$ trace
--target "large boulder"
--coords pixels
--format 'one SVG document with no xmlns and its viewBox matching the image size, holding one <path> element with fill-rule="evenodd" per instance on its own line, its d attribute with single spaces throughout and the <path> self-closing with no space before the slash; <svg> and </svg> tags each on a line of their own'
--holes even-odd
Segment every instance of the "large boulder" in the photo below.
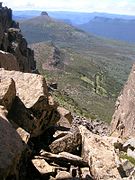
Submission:
<svg viewBox="0 0 135 180">
<path fill-rule="evenodd" d="M 24 147 L 22 141 L 20 137 L 16 131 L 9 122 L 6 117 L 7 113 L 7 112 L 3 106 L 0 106 L 0 178 L 1 180 L 5 180 L 6 178 L 7 177 L 11 175 L 17 176 L 17 168 L 19 161 L 21 157 L 22 151 L 23 153 Z"/>
<path fill-rule="evenodd" d="M 2 78 L 0 75 L 0 89 L 1 87 L 0 92 L 0 105 L 2 105 L 6 107 L 8 111 L 10 109 L 14 100 L 16 95 L 15 82 L 14 83 L 13 79 L 9 78 Z"/>
<path fill-rule="evenodd" d="M 121 178 L 118 168 L 117 160 L 118 158 L 115 152 L 113 144 L 113 139 L 105 136 L 103 137 L 100 136 L 92 133 L 86 128 L 83 126 L 79 126 L 80 131 L 82 135 L 82 158 L 86 161 L 88 162 L 93 179 L 108 180 L 120 180 Z"/>
<path fill-rule="evenodd" d="M 1 67 L 7 70 L 14 70 L 19 71 L 19 65 L 14 55 L 11 54 L 0 50 L 0 69 Z"/>
<path fill-rule="evenodd" d="M 3 69 L 0 69 L 0 77 L 3 78 L 12 78 L 15 82 L 16 87 L 17 95 L 25 106 L 27 108 L 37 108 L 38 104 L 40 104 L 40 108 L 42 109 L 47 106 L 48 106 L 47 100 L 48 96 L 48 94 L 46 82 L 43 76 L 35 74 L 28 73 L 24 73 L 17 71 L 7 71 Z"/>
<path fill-rule="evenodd" d="M 8 115 L 8 118 L 13 121 L 33 136 L 37 136 L 41 134 L 45 131 L 44 130 L 50 126 L 54 125 L 59 119 L 59 114 L 57 111 L 55 103 L 50 102 L 50 96 L 48 95 L 47 86 L 44 77 L 40 75 L 27 73 L 24 73 L 16 71 L 7 71 L 3 69 L 0 69 L 0 77 L 4 79 L 5 78 L 11 78 L 15 81 L 16 89 L 16 94 L 17 96 L 14 101 Z"/>
<path fill-rule="evenodd" d="M 123 90 L 117 100 L 115 108 L 115 112 L 112 119 L 111 126 L 111 131 L 112 135 L 119 136 L 123 138 L 135 137 L 135 63 L 133 66 L 127 82 L 124 87 Z"/>
</svg>

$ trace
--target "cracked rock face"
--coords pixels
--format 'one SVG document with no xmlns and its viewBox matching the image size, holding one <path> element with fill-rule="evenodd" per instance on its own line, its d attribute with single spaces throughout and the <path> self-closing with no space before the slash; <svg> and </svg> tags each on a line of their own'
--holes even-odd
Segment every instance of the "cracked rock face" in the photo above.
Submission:
<svg viewBox="0 0 135 180">
<path fill-rule="evenodd" d="M 115 112 L 112 119 L 111 126 L 111 131 L 112 135 L 120 136 L 120 137 L 124 138 L 135 137 L 135 63 L 133 66 L 127 82 L 124 87 L 123 90 L 117 100 L 115 108 Z"/>
</svg>

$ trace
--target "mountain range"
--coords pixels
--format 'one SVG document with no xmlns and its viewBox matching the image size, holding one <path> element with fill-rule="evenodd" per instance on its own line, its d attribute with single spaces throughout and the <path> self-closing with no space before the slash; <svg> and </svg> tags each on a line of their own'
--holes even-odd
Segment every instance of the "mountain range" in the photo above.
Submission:
<svg viewBox="0 0 135 180">
<path fill-rule="evenodd" d="M 111 18 L 101 17 L 97 16 L 88 22 L 88 23 L 80 25 L 77 27 L 87 32 L 96 34 L 97 35 L 108 38 L 117 40 L 126 41 L 131 43 L 135 43 L 135 19 L 130 20 L 117 18 Z"/>
<path fill-rule="evenodd" d="M 135 16 L 122 15 L 114 14 L 103 13 L 93 12 L 94 13 L 69 12 L 49 11 L 48 13 L 50 17 L 58 20 L 70 25 L 72 25 L 89 33 L 92 33 L 99 36 L 111 39 L 124 41 L 130 43 L 135 43 Z M 42 11 L 32 10 L 29 10 L 25 11 L 14 11 L 13 15 L 14 19 L 19 21 L 21 20 L 25 20 L 39 16 L 40 16 L 41 12 Z"/>
<path fill-rule="evenodd" d="M 22 32 L 27 39 L 31 46 L 35 51 L 35 55 L 38 66 L 39 71 L 46 76 L 48 82 L 58 82 L 58 91 L 54 93 L 57 100 L 61 104 L 69 109 L 73 112 L 76 112 L 82 115 L 91 117 L 92 118 L 100 118 L 106 121 L 110 121 L 112 115 L 114 110 L 114 102 L 127 78 L 135 58 L 135 46 L 123 42 L 119 42 L 105 39 L 87 33 L 73 26 L 60 21 L 50 17 L 51 16 L 39 16 L 37 17 L 20 21 L 20 25 Z"/>
<path fill-rule="evenodd" d="M 115 18 L 131 20 L 131 19 L 135 19 L 135 16 L 124 15 L 114 14 L 105 13 L 95 12 L 88 13 L 84 12 L 74 12 L 58 11 L 48 11 L 49 16 L 56 19 L 62 20 L 66 20 L 70 21 L 73 25 L 79 24 L 77 25 L 87 23 L 95 17 L 97 16 L 98 17 Z M 38 16 L 42 13 L 41 12 L 40 10 L 26 10 L 22 11 L 13 11 L 13 18 L 18 20 L 19 19 L 27 19 Z"/>
</svg>

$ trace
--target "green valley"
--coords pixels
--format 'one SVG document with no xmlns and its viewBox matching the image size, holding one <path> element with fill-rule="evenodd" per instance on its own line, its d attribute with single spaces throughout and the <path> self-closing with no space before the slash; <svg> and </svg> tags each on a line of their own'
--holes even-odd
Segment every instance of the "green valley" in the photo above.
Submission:
<svg viewBox="0 0 135 180">
<path fill-rule="evenodd" d="M 91 34 L 88 34 L 72 26 L 60 21 L 52 19 L 48 16 L 40 16 L 35 18 L 23 21 L 20 22 L 20 26 L 24 35 L 29 41 L 30 45 L 35 51 L 35 57 L 40 73 L 44 74 L 48 82 L 58 82 L 58 90 L 53 92 L 55 98 L 59 103 L 67 108 L 73 112 L 76 112 L 77 114 L 89 117 L 93 119 L 95 118 L 99 118 L 108 122 L 110 121 L 114 110 L 114 105 L 116 98 L 121 90 L 124 83 L 127 79 L 131 67 L 135 59 L 135 46 L 125 43 L 100 38 L 95 36 Z"/>
</svg>

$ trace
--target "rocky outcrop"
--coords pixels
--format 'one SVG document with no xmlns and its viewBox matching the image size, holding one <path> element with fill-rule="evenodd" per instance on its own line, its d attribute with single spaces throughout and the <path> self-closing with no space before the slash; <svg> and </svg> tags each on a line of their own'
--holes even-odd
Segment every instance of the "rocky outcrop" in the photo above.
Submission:
<svg viewBox="0 0 135 180">
<path fill-rule="evenodd" d="M 111 126 L 111 131 L 112 135 L 118 136 L 124 138 L 135 137 L 135 82 L 135 63 L 133 66 L 127 82 L 124 87 L 120 95 L 117 100 L 115 107 L 115 112 L 112 119 Z"/>
<path fill-rule="evenodd" d="M 33 165 L 37 168 L 42 178 L 43 177 L 46 177 L 46 179 L 51 179 L 53 180 L 58 178 L 65 179 L 67 174 L 70 179 L 89 179 L 93 180 L 97 179 L 116 180 L 120 180 L 124 179 L 127 180 L 126 169 L 124 171 L 124 166 L 120 157 L 120 152 L 124 147 L 120 138 L 109 137 L 102 134 L 101 136 L 92 132 L 93 131 L 92 126 L 89 121 L 85 121 L 79 124 L 72 122 L 71 127 L 66 129 L 63 125 L 63 132 L 61 129 L 62 137 L 58 135 L 56 140 L 52 138 L 50 145 L 50 149 L 42 150 L 38 151 L 38 156 L 34 157 Z M 77 125 L 80 128 L 78 133 L 81 137 L 80 146 L 76 149 L 73 137 L 68 138 L 67 137 L 66 131 L 69 135 Z M 44 139 L 40 139 L 40 145 L 41 142 L 45 143 Z M 130 178 L 134 176 L 130 173 Z M 64 139 L 68 139 L 69 141 L 69 145 L 68 142 Z M 56 127 L 54 127 L 57 131 L 58 125 L 56 129 Z M 49 136 L 52 133 L 48 133 Z M 52 135 L 55 133 L 53 131 Z M 65 136 L 63 133 L 65 131 Z M 62 126 L 58 127 L 62 128 Z M 47 137 L 46 135 L 43 137 Z M 40 148 L 42 147 L 44 146 L 40 146 Z M 69 147 L 70 143 L 70 149 Z"/>
<path fill-rule="evenodd" d="M 19 171 L 22 172 L 21 167 L 23 160 L 29 158 L 28 151 L 33 152 L 29 148 L 28 144 L 31 138 L 35 137 L 40 135 L 51 126 L 55 125 L 60 118 L 60 116 L 57 110 L 57 106 L 51 97 L 48 93 L 45 79 L 40 75 L 28 73 L 24 73 L 17 71 L 8 71 L 0 68 L 0 87 L 1 85 L 0 94 L 0 144 L 1 142 L 0 151 L 0 179 L 4 180 L 8 177 L 12 177 L 17 178 L 20 176 Z"/>
<path fill-rule="evenodd" d="M 110 142 L 109 138 L 105 137 L 100 137 L 99 135 L 93 134 L 86 129 L 85 127 L 81 126 L 79 127 L 82 135 L 82 155 L 83 159 L 87 161 L 91 169 L 91 173 L 94 179 L 100 179 L 105 180 L 103 179 L 110 180 L 116 180 L 121 179 L 121 176 L 118 170 L 116 162 L 116 158 L 117 156 L 115 152 L 114 147 Z"/>
<path fill-rule="evenodd" d="M 6 54 L 2 56 L 0 53 L 0 66 L 1 68 L 5 68 L 7 70 L 19 70 L 23 72 L 30 72 L 36 69 L 36 64 L 34 60 L 34 52 L 27 46 L 27 42 L 23 36 L 22 37 L 21 31 L 19 27 L 19 24 L 12 20 L 12 10 L 7 8 L 8 7 L 2 7 L 1 5 L 0 12 L 0 50 L 14 54 L 12 55 Z M 11 57 L 11 58 L 9 57 L 10 55 Z M 4 60 L 5 58 L 5 62 Z"/>
<path fill-rule="evenodd" d="M 20 71 L 25 72 L 31 72 L 31 71 L 36 69 L 36 64 L 34 60 L 34 53 L 31 49 L 27 47 L 27 42 L 23 36 L 22 35 L 20 29 L 16 28 L 9 28 L 8 31 L 8 36 L 9 42 L 8 51 L 13 54 L 16 58 L 19 65 Z"/>
<path fill-rule="evenodd" d="M 57 47 L 52 43 L 53 44 L 49 45 L 50 51 L 47 55 L 47 59 L 46 57 L 47 61 L 45 62 L 41 62 L 41 65 L 44 70 L 48 69 L 51 70 L 57 70 L 55 69 L 59 70 L 63 70 L 64 66 L 64 62 L 63 60 L 65 57 L 63 52 Z M 35 52 L 36 56 L 37 56 L 39 52 L 38 51 L 38 47 L 36 52 L 36 49 Z M 36 60 L 39 61 L 39 59 Z"/>
<path fill-rule="evenodd" d="M 2 7 L 2 6 L 1 4 L 0 13 L 0 45 L 1 47 L 3 42 L 4 36 L 5 34 L 9 27 L 10 28 L 12 24 L 12 10 L 7 8 L 8 7 Z"/>
<path fill-rule="evenodd" d="M 10 91 L 6 91 L 6 86 L 5 89 L 3 84 L 3 86 L 4 90 L 2 91 L 4 95 L 3 100 L 5 103 L 4 97 L 6 100 L 6 96 L 12 98 L 14 98 L 14 101 L 8 115 L 8 118 L 12 120 L 21 127 L 31 134 L 31 136 L 35 136 L 39 135 L 47 128 L 52 125 L 56 124 L 57 120 L 59 120 L 59 114 L 57 111 L 57 107 L 53 101 L 50 105 L 49 98 L 49 97 L 45 80 L 41 75 L 26 73 L 24 73 L 16 71 L 7 71 L 3 69 L 0 69 L 0 77 L 4 82 L 4 79 L 12 78 L 14 80 L 16 89 L 16 94 L 14 89 L 14 95 L 12 95 Z M 10 101 L 9 104 L 11 104 Z M 8 88 L 8 83 L 7 86 Z"/>
<path fill-rule="evenodd" d="M 129 168 L 125 167 L 125 163 L 119 158 L 120 151 L 126 149 L 128 155 L 133 157 L 134 153 L 132 149 L 127 147 L 130 143 L 133 147 L 133 143 L 128 142 L 124 145 L 120 144 L 116 138 L 106 136 L 108 131 L 106 124 L 96 121 L 88 121 L 87 119 L 74 116 L 67 110 L 58 106 L 48 92 L 46 82 L 43 76 L 37 74 L 25 73 L 17 71 L 8 71 L 0 68 L 0 81 L 1 85 L 0 94 L 0 104 L 3 105 L 0 111 L 0 123 L 2 124 L 0 127 L 0 139 L 2 144 L 0 148 L 0 177 L 2 180 L 15 179 L 23 180 L 42 179 L 62 179 L 67 177 L 79 179 L 93 179 L 120 180 L 126 177 L 126 171 L 132 178 L 133 174 L 127 172 Z M 2 149 L 7 148 L 7 151 Z M 8 157 L 8 163 L 6 157 Z"/>
</svg>

